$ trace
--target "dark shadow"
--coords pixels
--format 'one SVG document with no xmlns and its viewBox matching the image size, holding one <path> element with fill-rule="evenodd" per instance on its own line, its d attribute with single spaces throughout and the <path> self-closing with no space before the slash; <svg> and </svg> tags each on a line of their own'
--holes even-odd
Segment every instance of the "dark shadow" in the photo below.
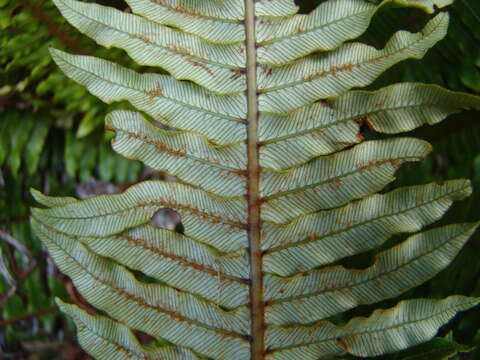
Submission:
<svg viewBox="0 0 480 360">
<path fill-rule="evenodd" d="M 152 217 L 149 224 L 152 226 L 170 230 L 183 234 L 184 230 L 183 224 L 181 222 L 181 218 L 177 211 L 170 208 L 162 208 L 155 213 Z"/>
</svg>

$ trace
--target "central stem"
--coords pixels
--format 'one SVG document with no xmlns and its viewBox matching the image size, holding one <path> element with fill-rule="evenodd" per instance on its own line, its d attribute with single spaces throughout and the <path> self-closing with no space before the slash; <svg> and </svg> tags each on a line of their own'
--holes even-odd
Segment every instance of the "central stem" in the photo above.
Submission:
<svg viewBox="0 0 480 360">
<path fill-rule="evenodd" d="M 248 123 L 247 134 L 248 148 L 247 152 L 248 162 L 248 228 L 250 263 L 251 272 L 250 301 L 252 326 L 251 331 L 252 338 L 251 349 L 251 360 L 264 360 L 264 314 L 263 291 L 262 257 L 260 228 L 261 227 L 259 181 L 260 171 L 258 149 L 258 101 L 257 97 L 256 58 L 255 13 L 255 0 L 245 0 L 245 4 L 246 14 L 245 19 L 247 55 L 247 75 Z"/>
</svg>

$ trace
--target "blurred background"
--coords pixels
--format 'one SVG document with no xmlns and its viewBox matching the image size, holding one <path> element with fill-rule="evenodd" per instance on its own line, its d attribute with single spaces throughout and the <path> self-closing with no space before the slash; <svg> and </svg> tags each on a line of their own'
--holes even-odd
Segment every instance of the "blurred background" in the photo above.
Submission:
<svg viewBox="0 0 480 360">
<path fill-rule="evenodd" d="M 69 279 L 59 273 L 30 229 L 28 220 L 29 208 L 34 204 L 28 190 L 32 187 L 55 196 L 67 195 L 83 198 L 102 193 L 118 193 L 134 183 L 149 178 L 166 178 L 135 162 L 117 155 L 110 149 L 109 140 L 114 136 L 103 130 L 103 117 L 113 109 L 130 107 L 126 103 L 105 104 L 64 76 L 49 57 L 48 48 L 53 46 L 76 54 L 89 54 L 109 59 L 139 71 L 159 71 L 138 66 L 121 50 L 101 48 L 67 24 L 50 0 L 0 0 L 0 359 L 89 359 L 76 344 L 73 324 L 56 310 L 53 299 L 57 296 L 86 308 L 88 304 L 77 294 Z M 403 166 L 393 187 L 442 181 L 455 178 L 470 178 L 474 186 L 474 194 L 468 199 L 453 206 L 441 223 L 472 221 L 480 219 L 480 112 L 466 111 L 450 117 L 443 123 L 407 134 L 425 139 L 433 144 L 435 150 L 423 163 Z M 375 89 L 397 81 L 412 81 L 438 84 L 454 90 L 480 94 L 480 2 L 476 0 L 458 0 L 449 8 L 452 18 L 448 36 L 421 60 L 407 61 L 390 69 L 368 88 Z M 408 351 L 381 359 L 480 359 L 480 308 L 463 313 L 443 329 L 436 340 Z M 480 297 L 480 234 L 475 234 L 452 265 L 429 282 L 407 293 L 403 297 L 444 297 L 454 293 Z M 429 16 L 417 9 L 401 9 L 387 6 L 378 13 L 362 41 L 380 48 L 394 31 L 401 29 L 417 31 L 425 24 Z M 375 252 L 349 259 L 348 266 L 363 268 L 372 264 Z M 297 0 L 304 14 L 323 1 L 318 0 Z M 96 0 L 96 2 L 129 11 L 127 5 L 121 0 Z M 368 315 L 374 307 L 363 305 L 346 315 Z M 170 219 L 166 212 L 163 226 L 175 227 L 175 219 Z M 397 236 L 383 246 L 388 248 L 406 237 Z M 397 299 L 374 306 L 387 307 L 395 303 Z M 345 316 L 331 319 L 338 323 L 345 322 Z M 379 135 L 367 134 L 371 139 Z"/>
</svg>

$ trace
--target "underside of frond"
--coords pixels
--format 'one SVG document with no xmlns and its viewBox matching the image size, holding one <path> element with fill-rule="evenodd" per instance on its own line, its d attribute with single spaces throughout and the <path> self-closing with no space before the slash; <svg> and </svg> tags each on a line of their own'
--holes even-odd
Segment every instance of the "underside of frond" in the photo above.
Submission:
<svg viewBox="0 0 480 360">
<path fill-rule="evenodd" d="M 381 192 L 392 182 L 403 163 L 421 161 L 432 149 L 426 141 L 405 136 L 366 140 L 361 129 L 367 125 L 373 132 L 391 135 L 438 123 L 461 109 L 480 108 L 480 98 L 430 85 L 403 83 L 372 91 L 355 89 L 371 85 L 385 70 L 406 59 L 419 59 L 447 33 L 449 14 L 439 11 L 419 32 L 397 31 L 381 50 L 353 40 L 366 32 L 372 18 L 383 5 L 416 6 L 430 13 L 449 4 L 451 0 L 358 0 L 326 1 L 308 15 L 299 14 L 294 0 L 127 0 L 131 13 L 91 3 L 72 0 L 53 0 L 68 22 L 102 46 L 122 48 L 138 64 L 159 67 L 163 72 L 135 72 L 104 59 L 69 54 L 52 48 L 51 55 L 66 75 L 106 102 L 129 101 L 138 111 L 114 111 L 106 117 L 106 129 L 116 133 L 111 145 L 120 154 L 175 177 L 176 181 L 148 181 L 135 185 L 118 195 L 103 195 L 80 201 L 73 198 L 53 198 L 34 191 L 34 197 L 44 207 L 32 210 L 32 225 L 61 271 L 70 277 L 82 296 L 103 315 L 92 315 L 59 300 L 59 307 L 76 322 L 80 344 L 96 359 L 315 359 L 336 355 L 374 356 L 395 351 L 427 341 L 458 312 L 477 305 L 478 299 L 456 296 L 441 300 L 406 300 L 387 310 L 377 310 L 366 318 L 353 318 L 345 326 L 335 326 L 328 318 L 362 305 L 392 298 L 432 278 L 453 260 L 479 223 L 459 224 L 423 229 L 439 220 L 452 204 L 472 193 L 468 180 L 414 186 Z M 351 270 L 337 264 L 340 260 L 378 248 L 394 235 L 410 234 L 404 242 L 378 253 L 375 262 L 367 269 Z M 152 219 L 164 208 L 175 210 L 181 218 L 183 233 L 158 227 Z M 136 330 L 156 338 L 157 346 L 143 347 L 135 337 Z"/>
</svg>

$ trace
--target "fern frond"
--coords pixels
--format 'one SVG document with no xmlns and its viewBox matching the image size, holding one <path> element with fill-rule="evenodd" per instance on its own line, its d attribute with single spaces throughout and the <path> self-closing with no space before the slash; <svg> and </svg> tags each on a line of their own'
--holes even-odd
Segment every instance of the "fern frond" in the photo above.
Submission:
<svg viewBox="0 0 480 360">
<path fill-rule="evenodd" d="M 343 94 L 338 97 L 309 105 L 287 115 L 261 114 L 259 121 L 259 138 L 262 143 L 260 150 L 262 166 L 279 170 L 291 167 L 322 155 L 326 155 L 356 144 L 364 140 L 360 132 L 360 126 L 365 125 L 380 133 L 395 134 L 412 130 L 426 124 L 433 125 L 462 109 L 480 108 L 479 98 L 465 93 L 455 93 L 437 86 L 411 83 L 400 83 L 373 92 L 361 91 L 353 91 Z M 280 157 L 275 155 L 284 153 L 289 150 L 297 155 L 294 157 Z"/>
<path fill-rule="evenodd" d="M 246 112 L 246 99 L 242 94 L 222 96 L 216 95 L 193 84 L 179 81 L 167 75 L 149 74 L 140 74 L 107 61 L 87 56 L 75 56 L 56 50 L 52 50 L 52 55 L 54 59 L 61 68 L 69 77 L 83 85 L 92 93 L 104 101 L 109 103 L 122 100 L 128 100 L 134 106 L 148 114 L 165 125 L 197 133 L 206 137 L 212 142 L 220 144 L 230 144 L 244 140 L 246 136 L 246 131 L 243 122 Z"/>
<path fill-rule="evenodd" d="M 32 210 L 32 225 L 61 270 L 69 276 L 86 300 L 113 319 L 85 314 L 73 306 L 60 304 L 76 321 L 83 346 L 100 360 L 116 352 L 144 358 L 274 359 L 313 359 L 339 355 L 372 356 L 395 351 L 429 340 L 455 313 L 477 305 L 478 299 L 455 296 L 442 300 L 407 300 L 388 310 L 377 310 L 369 318 L 353 318 L 346 326 L 337 327 L 327 319 L 361 305 L 390 299 L 432 278 L 453 260 L 479 223 L 467 223 L 422 229 L 440 219 L 454 201 L 464 199 L 472 192 L 468 180 L 414 186 L 377 194 L 395 179 L 395 172 L 406 162 L 421 161 L 432 147 L 424 140 L 404 137 L 365 141 L 361 128 L 362 124 L 379 133 L 396 134 L 439 122 L 461 109 L 480 108 L 480 98 L 425 84 L 401 83 L 374 91 L 350 90 L 369 85 L 387 69 L 407 58 L 420 58 L 447 34 L 449 14 L 441 12 L 432 18 L 419 33 L 397 31 L 381 50 L 358 42 L 344 43 L 362 35 L 379 8 L 388 3 L 420 7 L 427 11 L 447 5 L 450 1 L 362 0 L 326 1 L 309 15 L 299 15 L 294 0 L 202 0 L 128 0 L 134 14 L 72 0 L 53 0 L 76 28 L 106 47 L 120 47 L 141 64 L 161 67 L 170 74 L 138 73 L 102 59 L 52 50 L 52 56 L 65 73 L 107 103 L 126 100 L 145 114 L 129 111 L 114 111 L 107 118 L 107 129 L 115 132 L 114 150 L 178 178 L 175 182 L 148 181 L 131 187 L 122 194 L 96 197 L 81 201 L 69 198 L 54 199 L 35 192 L 37 200 L 48 208 Z M 408 240 L 378 254 L 371 267 L 355 271 L 338 265 L 338 261 L 379 247 L 394 235 L 410 233 Z M 173 209 L 181 216 L 183 234 L 156 227 L 153 218 L 163 208 Z M 136 342 L 130 330 L 140 330 L 172 346 L 146 349 Z M 134 274 L 148 275 L 149 283 L 139 281 Z M 98 338 L 106 340 L 101 347 L 93 347 Z M 144 114 L 163 125 L 157 128 Z"/>
<path fill-rule="evenodd" d="M 249 313 L 247 307 L 243 306 L 233 311 L 227 312 L 212 303 L 162 284 L 144 284 L 135 279 L 131 272 L 114 262 L 95 255 L 84 246 L 73 238 L 45 232 L 33 222 L 34 229 L 43 241 L 61 271 L 68 275 L 87 301 L 129 326 L 189 348 L 197 349 L 201 353 L 211 352 L 213 356 L 228 356 L 232 358 L 238 353 L 249 353 L 248 341 L 243 334 L 249 329 Z"/>
<path fill-rule="evenodd" d="M 238 11 L 237 4 L 224 2 L 220 3 L 211 1 L 202 3 L 201 6 L 210 6 L 209 10 L 204 9 L 199 10 L 196 3 L 191 2 L 189 7 L 186 9 L 186 2 L 175 4 L 164 1 L 140 0 L 127 0 L 128 5 L 130 6 L 133 12 L 159 24 L 171 26 L 180 29 L 186 33 L 190 33 L 210 42 L 225 44 L 245 41 L 245 32 L 243 27 L 239 21 L 243 19 L 243 8 Z M 176 6 L 181 7 L 183 11 L 177 11 Z M 224 6 L 223 13 L 218 11 Z"/>
<path fill-rule="evenodd" d="M 395 0 L 396 3 L 407 6 L 411 6 L 420 8 L 429 13 L 433 13 L 434 12 L 436 8 L 442 8 L 452 4 L 455 1 L 453 0 L 402 0 Z"/>
<path fill-rule="evenodd" d="M 163 171 L 179 178 L 183 181 L 196 185 L 204 189 L 225 197 L 243 196 L 245 190 L 246 179 L 244 173 L 247 165 L 245 157 L 246 145 L 242 143 L 237 143 L 220 147 L 214 146 L 202 137 L 186 131 L 173 131 L 163 130 L 154 126 L 139 114 L 134 112 L 117 111 L 109 114 L 106 119 L 106 127 L 116 133 L 113 145 L 114 150 L 128 158 L 140 160 L 147 165 L 157 170 Z"/>
<path fill-rule="evenodd" d="M 365 142 L 349 150 L 325 157 L 319 157 L 305 164 L 279 173 L 269 172 L 262 176 L 261 193 L 264 199 L 262 206 L 262 212 L 264 220 L 277 223 L 289 223 L 293 218 L 320 210 L 341 206 L 349 201 L 369 195 L 378 191 L 394 180 L 394 174 L 400 165 L 407 161 L 418 161 L 425 157 L 430 151 L 430 145 L 422 140 L 410 138 L 392 139 Z"/>
<path fill-rule="evenodd" d="M 199 360 L 200 358 L 187 349 L 169 345 L 150 350 L 143 347 L 136 338 L 129 328 L 122 324 L 103 316 L 98 316 L 90 315 L 77 307 L 57 300 L 58 307 L 73 319 L 77 327 L 78 331 L 79 342 L 86 351 L 96 358 L 113 358 L 121 360 L 141 359 L 162 360 L 175 360 L 179 359 L 192 360 Z"/>
<path fill-rule="evenodd" d="M 477 227 L 478 223 L 447 226 L 414 235 L 398 246 L 377 255 L 376 262 L 370 267 L 364 270 L 350 270 L 343 267 L 330 267 L 323 270 L 314 270 L 304 274 L 287 278 L 271 277 L 266 281 L 266 286 L 269 290 L 269 304 L 266 309 L 266 320 L 269 324 L 281 326 L 292 324 L 309 324 L 329 317 L 363 304 L 368 304 L 399 295 L 409 289 L 419 285 L 435 275 L 451 262 Z"/>
<path fill-rule="evenodd" d="M 192 293 L 197 293 L 204 298 L 217 303 L 226 308 L 231 308 L 246 304 L 248 295 L 248 263 L 246 251 L 241 249 L 227 254 L 223 254 L 208 245 L 194 238 L 148 225 L 141 226 L 118 235 L 107 237 L 98 237 L 76 236 L 61 232 L 47 225 L 40 219 L 35 219 L 34 227 L 54 235 L 58 238 L 76 239 L 99 255 L 110 258 L 120 264 L 125 264 L 128 268 L 140 271 L 161 282 L 171 284 L 174 288 L 179 289 Z"/>
<path fill-rule="evenodd" d="M 261 19 L 264 18 L 278 18 L 294 16 L 299 9 L 294 0 L 281 0 L 274 2 L 267 0 L 260 0 L 255 3 L 255 15 Z"/>
<path fill-rule="evenodd" d="M 264 225 L 263 248 L 266 252 L 264 260 L 265 269 L 272 273 L 288 276 L 298 272 L 303 272 L 377 247 L 393 235 L 403 233 L 412 233 L 440 219 L 454 201 L 463 199 L 471 194 L 470 184 L 463 180 L 454 180 L 441 185 L 431 184 L 399 189 L 382 195 L 373 195 L 339 208 L 312 213 L 295 219 L 287 224 L 278 224 L 268 223 Z"/>
<path fill-rule="evenodd" d="M 314 51 L 320 51 L 331 50 L 338 47 L 347 40 L 357 38 L 368 28 L 371 18 L 379 7 L 371 3 L 360 0 L 358 1 L 348 1 L 338 4 L 330 1 L 322 4 L 308 15 L 297 15 L 283 19 L 264 19 L 258 23 L 257 34 L 257 42 L 262 45 L 258 51 L 258 57 L 260 64 L 283 65 Z M 276 8 L 278 3 L 273 4 Z"/>
<path fill-rule="evenodd" d="M 316 360 L 319 356 L 340 355 L 347 353 L 359 356 L 373 356 L 396 351 L 423 342 L 425 338 L 430 338 L 434 336 L 439 326 L 447 322 L 458 312 L 472 307 L 478 304 L 478 299 L 460 296 L 453 296 L 440 301 L 434 300 L 411 300 L 400 302 L 396 307 L 385 310 L 377 310 L 368 318 L 355 318 L 343 327 L 336 327 L 329 322 L 318 323 L 312 326 L 294 326 L 286 328 L 277 328 L 273 327 L 267 330 L 267 342 L 272 352 L 265 359 L 295 359 Z M 428 314 L 423 316 L 418 314 Z"/>
<path fill-rule="evenodd" d="M 245 75 L 240 73 L 240 68 L 245 66 L 244 54 L 245 50 L 243 43 L 228 45 L 211 45 L 194 36 L 173 30 L 168 27 L 158 25 L 133 14 L 128 14 L 109 7 L 84 3 L 72 0 L 54 0 L 63 15 L 78 29 L 101 45 L 108 47 L 116 47 L 124 49 L 137 62 L 143 65 L 158 66 L 166 70 L 176 78 L 190 80 L 218 93 L 222 94 L 243 92 L 246 88 Z"/>
<path fill-rule="evenodd" d="M 440 13 L 431 20 L 420 33 L 413 34 L 405 31 L 399 31 L 390 39 L 383 50 L 377 50 L 373 47 L 358 43 L 352 43 L 346 44 L 338 49 L 324 54 L 305 57 L 291 64 L 281 67 L 261 67 L 258 76 L 258 87 L 261 93 L 258 99 L 260 111 L 270 113 L 287 113 L 321 99 L 337 96 L 354 87 L 369 85 L 374 80 L 383 72 L 398 62 L 411 58 L 422 58 L 426 51 L 446 35 L 449 17 L 447 13 Z"/>
</svg>

